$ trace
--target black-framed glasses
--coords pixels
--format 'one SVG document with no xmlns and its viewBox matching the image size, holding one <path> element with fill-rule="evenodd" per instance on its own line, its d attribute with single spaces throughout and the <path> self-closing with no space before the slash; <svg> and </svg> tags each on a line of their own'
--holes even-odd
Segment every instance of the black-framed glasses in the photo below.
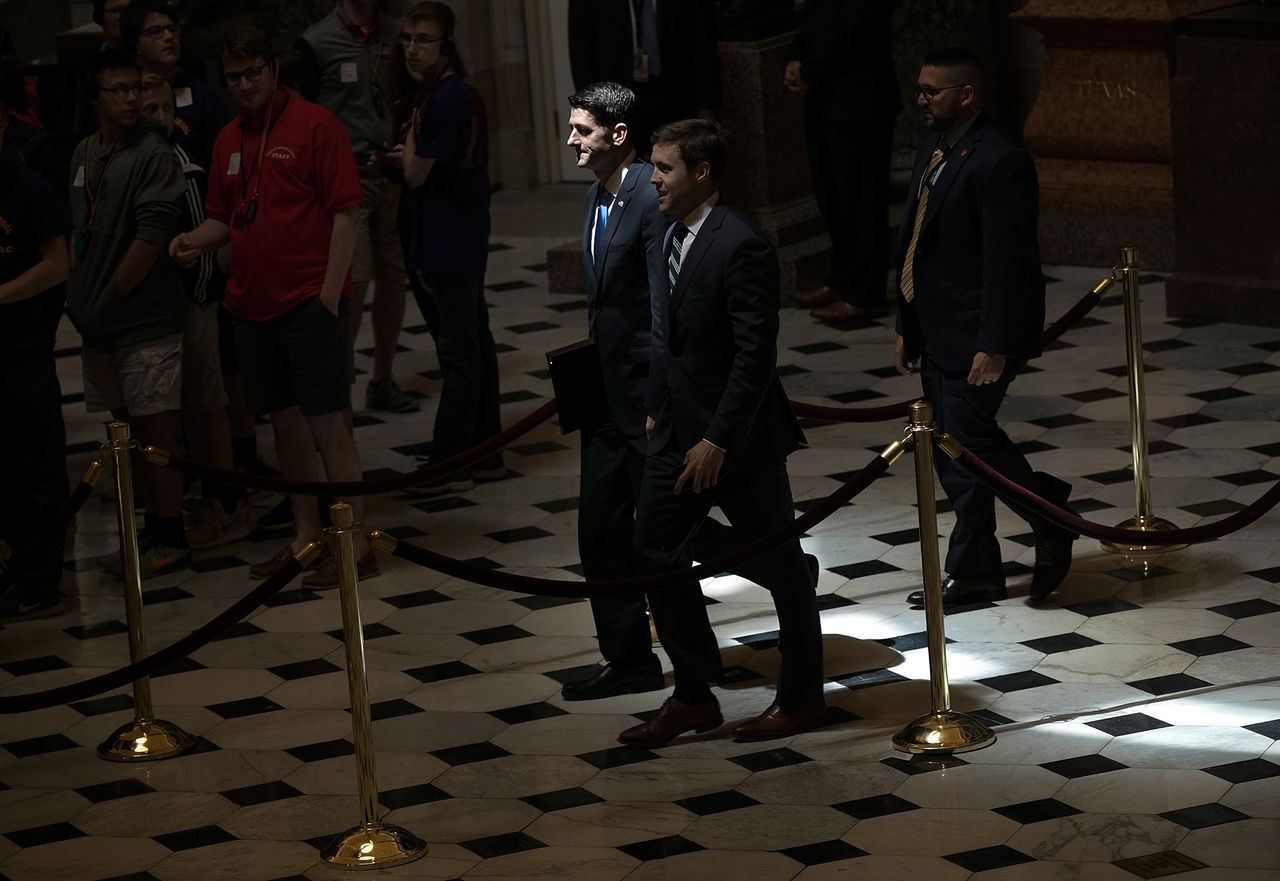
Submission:
<svg viewBox="0 0 1280 881">
<path fill-rule="evenodd" d="M 140 36 L 149 39 L 161 39 L 167 32 L 178 37 L 181 33 L 181 26 L 177 23 L 172 23 L 168 25 L 158 25 L 149 27 L 140 31 Z"/>
<path fill-rule="evenodd" d="M 415 35 L 411 35 L 407 33 L 401 33 L 399 39 L 402 46 L 406 48 L 413 46 L 420 48 L 424 48 L 430 45 L 443 42 L 444 38 L 430 38 L 423 34 Z"/>
<path fill-rule="evenodd" d="M 242 80 L 247 83 L 255 83 L 259 81 L 265 69 L 265 64 L 260 66 L 250 67 L 240 71 L 226 72 L 223 76 L 223 80 L 226 84 L 228 88 L 235 88 Z"/>
<path fill-rule="evenodd" d="M 971 84 L 966 83 L 963 83 L 954 85 L 941 87 L 922 86 L 918 84 L 913 89 L 914 95 L 917 100 L 923 97 L 927 101 L 932 101 L 936 96 L 945 91 L 959 88 L 963 88 Z"/>
<path fill-rule="evenodd" d="M 110 87 L 101 87 L 97 90 L 101 93 L 108 93 L 122 98 L 132 94 L 140 97 L 146 93 L 147 88 L 142 82 L 130 85 L 125 85 Z"/>
</svg>

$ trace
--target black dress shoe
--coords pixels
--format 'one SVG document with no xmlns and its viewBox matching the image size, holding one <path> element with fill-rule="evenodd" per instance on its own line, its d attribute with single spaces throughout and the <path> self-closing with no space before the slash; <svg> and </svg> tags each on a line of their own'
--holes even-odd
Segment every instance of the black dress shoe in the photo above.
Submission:
<svg viewBox="0 0 1280 881">
<path fill-rule="evenodd" d="M 1065 530 L 1055 529 L 1051 533 L 1037 536 L 1035 542 L 1036 556 L 1033 575 L 1030 587 L 1030 598 L 1033 603 L 1043 601 L 1062 583 L 1069 571 L 1072 560 L 1072 544 L 1078 536 Z"/>
<path fill-rule="evenodd" d="M 1003 577 L 977 576 L 954 577 L 948 576 L 942 584 L 942 596 L 944 610 L 960 606 L 981 602 L 1001 600 L 1007 598 L 1007 591 Z M 906 601 L 911 605 L 924 606 L 924 591 L 920 590 L 910 593 Z"/>
<path fill-rule="evenodd" d="M 718 728 L 724 723 L 718 703 L 714 698 L 702 703 L 688 704 L 669 697 L 653 719 L 625 730 L 618 737 L 619 742 L 634 746 L 658 746 L 669 742 L 680 735 L 691 730 L 702 733 Z"/>
<path fill-rule="evenodd" d="M 665 687 L 665 681 L 660 666 L 656 665 L 639 668 L 619 668 L 609 664 L 588 678 L 564 684 L 561 691 L 562 698 L 567 701 L 574 701 L 598 699 L 617 695 L 655 691 Z"/>
</svg>

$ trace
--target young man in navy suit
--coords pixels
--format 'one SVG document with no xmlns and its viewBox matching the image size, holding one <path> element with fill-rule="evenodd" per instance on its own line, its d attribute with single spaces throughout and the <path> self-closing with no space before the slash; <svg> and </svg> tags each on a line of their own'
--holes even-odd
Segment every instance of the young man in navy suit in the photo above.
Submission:
<svg viewBox="0 0 1280 881">
<path fill-rule="evenodd" d="M 636 572 L 633 544 L 634 512 L 644 465 L 646 401 L 656 305 L 650 293 L 660 283 L 663 235 L 667 227 L 650 180 L 652 166 L 638 158 L 630 138 L 630 123 L 636 100 L 633 91 L 614 82 L 589 84 L 570 98 L 568 146 L 575 151 L 578 167 L 590 169 L 596 177 L 585 198 L 582 250 L 588 297 L 588 332 L 597 345 L 603 379 L 603 396 L 589 404 L 582 429 L 581 480 L 578 531 L 583 574 L 588 581 L 629 578 Z M 604 665 L 590 677 L 565 684 L 561 693 L 566 700 L 584 700 L 663 688 L 662 668 L 653 651 L 644 595 L 592 597 L 591 604 Z"/>
<path fill-rule="evenodd" d="M 661 126 L 653 135 L 653 180 L 662 212 L 675 221 L 664 242 L 664 277 L 659 292 L 665 365 L 654 372 L 650 402 L 651 443 L 637 510 L 636 545 L 643 572 L 669 572 L 690 565 L 693 542 L 712 504 L 720 506 L 738 539 L 747 543 L 786 527 L 794 520 L 785 456 L 805 442 L 775 371 L 779 299 L 779 272 L 775 249 L 742 217 L 720 203 L 717 185 L 729 154 L 725 131 L 713 120 L 692 119 Z M 782 659 L 775 702 L 758 717 L 733 728 L 733 736 L 743 741 L 785 737 L 818 723 L 826 711 L 823 695 L 821 633 L 813 573 L 796 538 L 742 568 L 743 574 L 770 590 L 778 613 Z M 723 724 L 719 705 L 707 685 L 722 678 L 716 640 L 707 621 L 699 585 L 690 579 L 686 585 L 649 594 L 660 639 L 674 667 L 675 690 L 653 719 L 620 733 L 622 743 L 644 746 L 663 744 L 689 730 L 708 731 Z"/>
<path fill-rule="evenodd" d="M 1033 469 L 997 423 L 998 410 L 1011 382 L 1029 359 L 1039 355 L 1046 305 L 1037 234 L 1038 182 L 1032 156 L 1002 133 L 982 108 L 986 80 L 979 60 L 966 49 L 937 49 L 926 57 L 916 85 L 916 103 L 926 127 L 933 133 L 918 153 L 899 245 L 897 370 L 905 376 L 920 366 L 923 389 L 939 427 L 1008 478 L 1063 506 L 1068 501 L 1070 484 Z M 946 456 L 935 457 L 938 476 L 957 516 L 947 555 L 943 599 L 947 608 L 1008 596 L 995 526 L 994 494 Z M 1071 563 L 1071 545 L 1076 536 L 1016 507 L 1035 533 L 1036 560 L 1030 596 L 1037 601 L 1049 595 L 1064 579 Z M 919 605 L 924 597 L 918 590 L 907 601 Z"/>
</svg>

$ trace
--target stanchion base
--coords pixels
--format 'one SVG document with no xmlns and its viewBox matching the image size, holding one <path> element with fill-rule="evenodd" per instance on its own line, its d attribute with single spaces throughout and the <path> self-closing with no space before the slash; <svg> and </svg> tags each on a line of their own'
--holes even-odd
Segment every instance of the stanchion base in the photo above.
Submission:
<svg viewBox="0 0 1280 881">
<path fill-rule="evenodd" d="M 1166 553 L 1187 548 L 1188 544 L 1162 545 L 1132 545 L 1101 541 L 1100 545 L 1103 550 L 1113 553 L 1128 555 L 1152 555 Z M 1167 531 L 1177 529 L 1176 525 L 1166 519 L 1156 516 L 1148 517 L 1136 516 L 1118 524 L 1117 528 L 1150 532 Z"/>
<path fill-rule="evenodd" d="M 978 718 L 960 712 L 947 711 L 927 714 L 912 721 L 893 737 L 895 749 L 914 754 L 949 754 L 976 750 L 990 745 L 996 741 L 996 734 Z"/>
<path fill-rule="evenodd" d="M 160 719 L 133 720 L 118 729 L 98 747 L 98 756 L 106 761 L 125 762 L 135 762 L 159 760 L 183 754 L 195 746 L 196 739 L 174 723 Z"/>
<path fill-rule="evenodd" d="M 390 824 L 377 823 L 357 826 L 336 837 L 321 853 L 321 859 L 335 868 L 359 870 L 382 868 L 409 863 L 427 854 L 428 845 L 412 833 L 398 826 Z"/>
</svg>

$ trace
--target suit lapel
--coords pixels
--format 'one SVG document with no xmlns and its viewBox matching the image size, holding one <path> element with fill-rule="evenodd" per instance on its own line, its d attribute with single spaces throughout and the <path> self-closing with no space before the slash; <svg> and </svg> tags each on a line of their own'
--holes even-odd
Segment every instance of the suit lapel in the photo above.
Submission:
<svg viewBox="0 0 1280 881">
<path fill-rule="evenodd" d="M 952 149 L 935 183 L 931 189 L 923 226 L 927 227 L 933 218 L 936 217 L 951 185 L 961 171 L 964 165 L 978 148 L 985 131 L 983 118 L 979 117 L 956 145 Z"/>
<path fill-rule="evenodd" d="M 597 203 L 600 184 L 598 180 L 589 187 L 584 210 L 582 248 L 582 253 L 589 303 L 593 303 L 596 295 L 596 276 L 591 247 L 591 242 L 594 231 L 595 219 L 595 207 Z"/>
<path fill-rule="evenodd" d="M 597 285 L 603 276 L 609 245 L 623 222 L 624 218 L 632 203 L 633 192 L 647 163 L 637 160 L 631 164 L 619 187 L 619 191 L 611 208 L 601 242 L 597 246 L 597 256 L 594 269 Z"/>
</svg>

